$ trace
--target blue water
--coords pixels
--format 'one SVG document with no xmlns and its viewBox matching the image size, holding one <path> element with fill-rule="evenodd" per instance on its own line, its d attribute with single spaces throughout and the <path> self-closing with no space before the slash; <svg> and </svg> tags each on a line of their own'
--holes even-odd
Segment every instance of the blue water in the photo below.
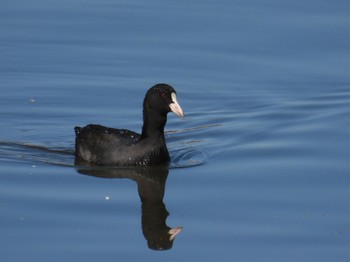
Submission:
<svg viewBox="0 0 350 262">
<path fill-rule="evenodd" d="M 348 1 L 251 1 L 93 1 L 16 1 L 0 3 L 0 252 L 0 261 L 131 261 L 148 260 L 185 261 L 350 261 L 350 164 L 350 22 Z M 181 119 L 169 114 L 166 137 L 172 161 L 170 170 L 150 169 L 143 170 L 125 169 L 90 170 L 74 166 L 74 126 L 94 123 L 140 131 L 142 123 L 142 100 L 147 89 L 158 81 L 174 85 L 186 117 Z M 172 242 L 163 240 L 165 230 L 178 227 L 183 229 Z"/>
</svg>

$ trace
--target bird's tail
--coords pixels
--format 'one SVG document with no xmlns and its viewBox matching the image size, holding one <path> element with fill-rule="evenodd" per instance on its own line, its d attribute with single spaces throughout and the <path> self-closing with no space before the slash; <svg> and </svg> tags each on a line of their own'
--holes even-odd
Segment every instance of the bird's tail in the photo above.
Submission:
<svg viewBox="0 0 350 262">
<path fill-rule="evenodd" d="M 79 135 L 80 131 L 81 131 L 81 127 L 77 126 L 73 129 L 75 130 L 75 134 L 78 135 Z"/>
</svg>

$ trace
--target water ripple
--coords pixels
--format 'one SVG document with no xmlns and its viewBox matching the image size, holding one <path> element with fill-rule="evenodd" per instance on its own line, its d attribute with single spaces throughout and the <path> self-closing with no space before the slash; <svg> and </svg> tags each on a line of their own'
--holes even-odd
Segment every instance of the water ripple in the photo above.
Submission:
<svg viewBox="0 0 350 262">
<path fill-rule="evenodd" d="M 74 151 L 69 148 L 49 148 L 44 146 L 25 143 L 20 142 L 16 142 L 0 141 L 0 161 L 8 162 L 27 163 L 42 163 L 55 165 L 62 166 L 74 166 Z"/>
<path fill-rule="evenodd" d="M 62 147 L 58 148 L 49 148 L 44 146 L 20 142 L 16 142 L 0 141 L 0 161 L 6 162 L 27 163 L 38 163 L 61 166 L 67 166 L 71 167 L 74 166 L 74 150 L 70 148 L 66 148 Z M 206 162 L 206 158 L 205 154 L 196 149 L 185 144 L 185 145 L 177 143 L 177 145 L 172 146 L 170 152 L 172 160 L 170 166 L 172 168 L 179 168 L 190 167 L 200 165 Z"/>
<path fill-rule="evenodd" d="M 191 147 L 184 147 L 180 145 L 178 148 L 173 148 L 170 152 L 172 161 L 171 162 L 171 168 L 183 168 L 196 166 L 204 164 L 207 160 L 207 158 L 206 154 L 195 148 Z"/>
</svg>

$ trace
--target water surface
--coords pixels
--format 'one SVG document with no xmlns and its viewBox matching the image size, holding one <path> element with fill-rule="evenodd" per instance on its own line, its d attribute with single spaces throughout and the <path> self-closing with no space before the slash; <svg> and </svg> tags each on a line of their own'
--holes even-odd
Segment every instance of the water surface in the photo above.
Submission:
<svg viewBox="0 0 350 262">
<path fill-rule="evenodd" d="M 143 3 L 136 1 L 37 1 L 28 4 L 24 1 L 6 1 L 0 4 L 0 85 L 1 91 L 0 120 L 0 257 L 1 261 L 95 261 L 138 260 L 197 261 L 348 261 L 350 257 L 349 159 L 350 153 L 349 4 L 345 1 L 176 1 L 150 1 Z M 107 169 L 97 170 L 74 166 L 74 126 L 94 123 L 140 131 L 141 127 L 142 100 L 147 89 L 158 81 L 172 84 L 178 92 L 178 99 L 186 114 L 184 120 L 169 114 L 166 137 L 172 160 L 170 169 Z M 171 228 L 183 228 L 173 241 L 167 241 L 165 233 Z"/>
</svg>

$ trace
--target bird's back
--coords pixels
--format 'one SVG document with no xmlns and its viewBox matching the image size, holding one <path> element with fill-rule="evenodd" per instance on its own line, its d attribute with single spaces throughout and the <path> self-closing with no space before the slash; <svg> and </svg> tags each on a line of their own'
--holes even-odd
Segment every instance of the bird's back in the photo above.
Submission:
<svg viewBox="0 0 350 262">
<path fill-rule="evenodd" d="M 89 125 L 85 127 L 75 127 L 76 137 L 76 162 L 79 163 L 85 162 L 97 165 L 108 166 L 137 166 L 153 164 L 161 164 L 166 163 L 170 160 L 164 139 L 157 140 L 142 140 L 140 134 L 126 129 L 118 129 L 110 128 L 99 125 Z"/>
</svg>

